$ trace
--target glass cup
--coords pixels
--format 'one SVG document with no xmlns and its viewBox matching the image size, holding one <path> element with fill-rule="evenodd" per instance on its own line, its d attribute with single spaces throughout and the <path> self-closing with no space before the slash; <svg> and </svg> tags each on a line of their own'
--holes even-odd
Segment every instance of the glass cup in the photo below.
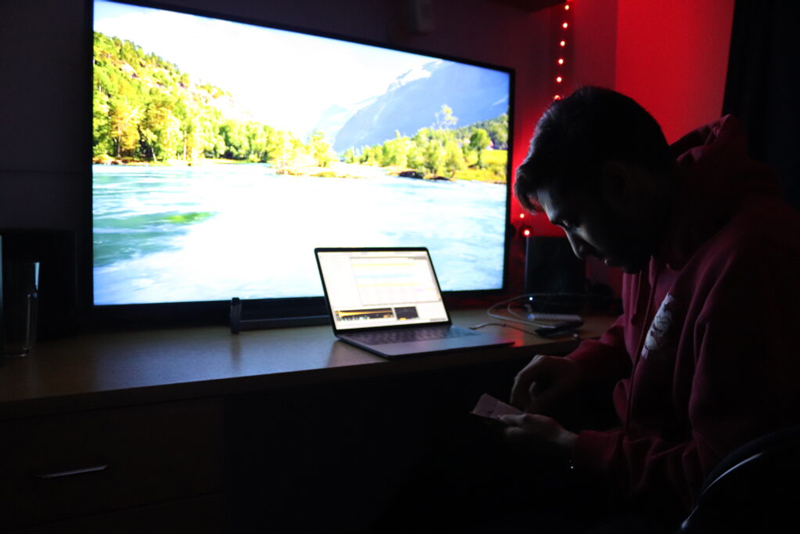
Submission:
<svg viewBox="0 0 800 534">
<path fill-rule="evenodd" d="M 15 261 L 3 262 L 2 269 L 2 296 L 0 312 L 2 319 L 2 340 L 3 356 L 8 357 L 16 357 L 25 356 L 33 349 L 36 339 L 38 308 L 39 262 Z"/>
</svg>

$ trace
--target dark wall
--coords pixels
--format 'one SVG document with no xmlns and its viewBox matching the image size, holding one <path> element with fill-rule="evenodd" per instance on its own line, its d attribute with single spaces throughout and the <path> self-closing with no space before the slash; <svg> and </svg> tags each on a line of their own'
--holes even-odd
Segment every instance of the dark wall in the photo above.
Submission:
<svg viewBox="0 0 800 534">
<path fill-rule="evenodd" d="M 796 43 L 796 24 L 800 17 L 800 3 L 788 0 L 761 2 L 754 0 L 736 0 L 729 66 L 724 105 L 725 112 L 737 115 L 742 121 L 747 131 L 751 156 L 767 162 L 776 169 L 782 183 L 785 199 L 800 211 L 800 152 L 796 149 L 800 138 L 800 101 L 797 96 L 800 73 L 797 68 L 800 57 Z"/>
</svg>

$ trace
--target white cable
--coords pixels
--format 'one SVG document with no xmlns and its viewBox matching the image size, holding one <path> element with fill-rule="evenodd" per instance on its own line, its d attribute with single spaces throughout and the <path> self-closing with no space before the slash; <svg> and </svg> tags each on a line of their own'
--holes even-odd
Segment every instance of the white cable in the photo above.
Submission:
<svg viewBox="0 0 800 534">
<path fill-rule="evenodd" d="M 526 297 L 530 295 L 519 295 L 507 300 L 495 304 L 487 310 L 487 314 L 491 317 L 502 320 L 512 321 L 521 324 L 540 327 L 549 326 L 549 324 L 547 323 L 536 322 L 521 318 L 517 313 L 512 311 L 509 306 L 521 298 Z M 495 310 L 502 306 L 506 306 L 508 312 L 512 317 L 497 314 Z"/>
</svg>

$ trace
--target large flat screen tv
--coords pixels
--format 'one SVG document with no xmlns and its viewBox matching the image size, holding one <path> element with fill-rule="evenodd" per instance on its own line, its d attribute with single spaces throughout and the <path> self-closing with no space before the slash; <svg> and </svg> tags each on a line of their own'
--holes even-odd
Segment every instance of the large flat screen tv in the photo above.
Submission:
<svg viewBox="0 0 800 534">
<path fill-rule="evenodd" d="M 277 314 L 296 314 L 298 309 L 322 309 L 322 290 L 313 252 L 315 247 L 428 246 L 445 294 L 464 295 L 504 291 L 506 282 L 513 75 L 510 69 L 287 29 L 153 4 L 138 4 L 95 0 L 93 6 L 92 300 L 95 308 L 148 310 L 169 305 L 174 314 L 194 304 L 227 303 L 234 297 L 262 303 Z"/>
</svg>

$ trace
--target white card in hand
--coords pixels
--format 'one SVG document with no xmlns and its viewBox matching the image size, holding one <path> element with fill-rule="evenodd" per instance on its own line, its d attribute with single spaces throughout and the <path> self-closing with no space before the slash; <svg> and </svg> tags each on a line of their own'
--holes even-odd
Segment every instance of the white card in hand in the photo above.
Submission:
<svg viewBox="0 0 800 534">
<path fill-rule="evenodd" d="M 491 419 L 498 419 L 504 415 L 517 415 L 523 413 L 522 411 L 487 394 L 483 394 L 478 401 L 475 407 L 471 412 L 472 414 Z"/>
</svg>

